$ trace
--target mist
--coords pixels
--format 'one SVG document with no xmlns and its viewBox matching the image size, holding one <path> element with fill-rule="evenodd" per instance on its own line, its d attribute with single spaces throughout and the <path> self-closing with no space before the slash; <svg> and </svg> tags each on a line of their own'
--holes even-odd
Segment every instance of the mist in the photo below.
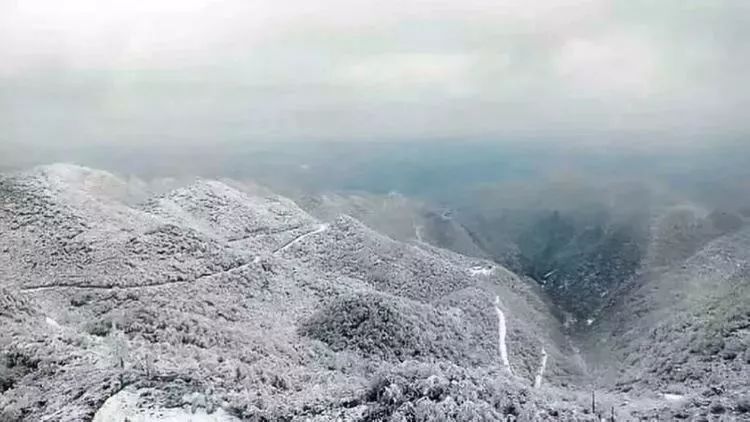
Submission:
<svg viewBox="0 0 750 422">
<path fill-rule="evenodd" d="M 195 148 L 212 145 L 238 145 L 289 142 L 413 142 L 483 140 L 506 144 L 537 143 L 606 147 L 670 148 L 735 142 L 748 132 L 744 114 L 750 95 L 744 76 L 748 58 L 748 5 L 742 1 L 668 1 L 664 2 L 563 0 L 559 2 L 529 1 L 353 1 L 328 0 L 305 5 L 291 1 L 112 1 L 105 7 L 97 1 L 2 0 L 0 12 L 0 142 L 23 150 L 89 148 Z"/>
<path fill-rule="evenodd" d="M 749 58 L 748 5 L 741 1 L 666 2 L 565 0 L 560 2 L 526 1 L 348 1 L 328 0 L 304 5 L 290 1 L 112 1 L 105 7 L 94 1 L 0 1 L 0 168 L 15 169 L 53 162 L 71 162 L 150 180 L 167 177 L 254 180 L 282 192 L 360 191 L 381 194 L 395 192 L 454 207 L 471 208 L 489 202 L 551 208 L 578 202 L 583 192 L 603 203 L 614 188 L 637 185 L 657 196 L 708 202 L 710 206 L 745 207 L 750 177 L 743 158 L 749 156 L 745 113 L 750 97 L 744 74 Z"/>
</svg>

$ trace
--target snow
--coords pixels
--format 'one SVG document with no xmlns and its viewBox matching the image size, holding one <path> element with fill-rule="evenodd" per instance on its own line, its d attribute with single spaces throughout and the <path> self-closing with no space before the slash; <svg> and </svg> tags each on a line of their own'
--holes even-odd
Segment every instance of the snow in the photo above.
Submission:
<svg viewBox="0 0 750 422">
<path fill-rule="evenodd" d="M 499 296 L 496 296 L 496 310 L 498 318 L 499 342 L 500 357 L 503 364 L 511 374 L 513 373 L 509 361 L 506 340 L 507 331 L 505 315 L 499 306 L 500 304 L 500 300 Z"/>
<path fill-rule="evenodd" d="M 574 353 L 573 355 L 574 359 L 574 361 L 582 371 L 583 373 L 587 373 L 589 372 L 588 365 L 587 365 L 579 348 L 571 344 L 571 347 Z"/>
<path fill-rule="evenodd" d="M 57 287 L 55 286 L 42 286 L 40 287 L 24 288 L 20 290 L 25 293 L 34 293 L 41 292 L 54 289 Z"/>
<path fill-rule="evenodd" d="M 534 383 L 534 388 L 540 388 L 547 363 L 548 355 L 545 349 L 542 347 L 541 354 L 541 359 L 540 366 L 536 375 Z"/>
<path fill-rule="evenodd" d="M 50 327 L 56 328 L 60 328 L 60 325 L 53 319 L 49 317 L 47 317 L 46 316 L 45 321 Z"/>
<path fill-rule="evenodd" d="M 494 271 L 494 267 L 485 267 L 477 266 L 469 269 L 469 274 L 472 276 L 487 276 L 492 275 Z"/>
<path fill-rule="evenodd" d="M 329 224 L 325 223 L 319 225 L 318 228 L 310 232 L 301 235 L 284 245 L 276 251 L 278 253 L 283 252 L 295 244 L 310 236 L 318 234 L 328 230 Z"/>
<path fill-rule="evenodd" d="M 678 394 L 668 393 L 664 393 L 663 395 L 666 400 L 671 401 L 680 401 L 684 400 L 685 396 Z"/>
<path fill-rule="evenodd" d="M 565 317 L 564 320 L 563 325 L 565 329 L 569 329 L 574 325 L 577 323 L 577 319 L 568 313 L 565 313 Z"/>
<path fill-rule="evenodd" d="M 209 414 L 202 408 L 196 409 L 195 414 L 191 412 L 188 405 L 184 408 L 156 408 L 150 409 L 138 407 L 139 393 L 124 390 L 109 398 L 94 416 L 93 422 L 211 422 L 235 422 L 239 420 L 231 416 L 221 409 Z"/>
<path fill-rule="evenodd" d="M 547 310 L 525 304 L 537 291 L 521 289 L 522 281 L 508 270 L 489 261 L 432 248 L 414 248 L 381 235 L 346 217 L 329 226 L 298 210 L 294 204 L 247 197 L 214 184 L 205 182 L 148 200 L 138 209 L 112 202 L 78 202 L 52 195 L 52 205 L 30 201 L 20 211 L 43 207 L 37 219 L 51 228 L 65 227 L 49 216 L 59 209 L 63 223 L 78 217 L 87 225 L 72 244 L 92 247 L 93 251 L 75 249 L 69 258 L 28 273 L 27 268 L 11 268 L 9 280 L 20 274 L 20 295 L 60 289 L 84 289 L 39 296 L 39 312 L 23 316 L 50 333 L 76 334 L 93 310 L 113 309 L 99 318 L 112 322 L 112 335 L 103 338 L 81 330 L 82 346 L 59 347 L 58 340 L 48 346 L 55 359 L 72 352 L 77 360 L 63 382 L 39 393 L 49 398 L 47 408 L 36 411 L 42 418 L 85 410 L 86 416 L 73 415 L 70 420 L 166 422 L 180 421 L 225 422 L 237 420 L 221 410 L 208 414 L 214 404 L 227 397 L 193 393 L 194 384 L 162 385 L 160 381 L 153 391 L 164 390 L 173 399 L 187 390 L 205 404 L 193 406 L 176 402 L 166 405 L 162 393 L 147 395 L 133 385 L 107 399 L 103 395 L 92 410 L 85 388 L 101 392 L 100 378 L 89 371 L 110 371 L 115 364 L 136 380 L 142 376 L 139 365 L 149 372 L 192 379 L 205 390 L 216 384 L 237 390 L 238 396 L 254 397 L 257 391 L 275 407 L 282 403 L 292 409 L 340 400 L 339 393 L 352 391 L 350 377 L 335 375 L 322 382 L 316 374 L 294 391 L 279 392 L 251 380 L 240 383 L 235 374 L 253 374 L 254 367 L 241 361 L 247 350 L 267 352 L 270 371 L 291 369 L 294 382 L 298 373 L 308 373 L 307 360 L 296 359 L 300 339 L 294 323 L 320 309 L 320 291 L 332 295 L 369 293 L 392 297 L 397 310 L 432 310 L 432 303 L 447 298 L 452 314 L 445 313 L 447 323 L 455 311 L 457 327 L 471 329 L 471 334 L 461 338 L 471 341 L 491 335 L 491 325 L 472 310 L 481 307 L 491 313 L 487 299 L 496 294 L 498 326 L 497 347 L 492 340 L 475 350 L 448 338 L 455 364 L 481 376 L 486 362 L 496 362 L 492 374 L 501 365 L 512 375 L 523 366 L 552 384 L 554 374 L 544 372 L 547 361 L 521 351 L 533 350 L 532 340 L 551 348 L 555 340 L 546 336 L 548 330 L 533 332 L 534 322 L 541 320 Z M 128 342 L 123 333 L 132 322 L 119 316 L 137 309 L 151 310 L 138 327 L 159 332 L 187 323 L 197 340 L 211 345 L 211 354 L 197 354 L 193 346 L 174 336 L 162 336 L 176 343 Z M 20 231 L 0 244 L 0 248 L 28 247 L 23 257 L 32 256 L 44 261 L 48 249 L 39 232 Z M 313 246 L 312 259 L 293 262 L 273 257 L 273 250 L 294 254 Z M 64 312 L 70 305 L 67 297 L 83 298 L 90 295 L 94 300 L 81 304 L 81 312 Z M 221 366 L 215 372 L 212 356 L 220 355 L 238 369 L 236 373 Z M 267 258 L 274 264 L 272 275 L 248 266 L 262 263 Z M 373 286 L 366 277 L 377 269 L 384 283 Z M 169 288 L 156 294 L 151 287 L 180 284 L 180 288 Z M 20 401 L 28 393 L 16 388 L 11 399 Z M 509 362 L 509 340 L 514 343 L 514 369 Z M 512 319 L 514 335 L 508 340 L 507 317 Z M 0 225 L 7 224 L 14 215 L 1 213 Z M 234 307 L 237 296 L 247 300 L 248 306 Z M 317 420 L 334 420 L 334 408 Z M 425 356 L 429 364 L 445 355 Z M 111 293 L 97 293 L 94 289 L 116 289 Z M 263 282 L 272 287 L 256 294 Z M 60 229 L 60 237 L 77 231 Z M 442 318 L 443 304 L 433 314 Z M 55 268 L 55 273 L 47 277 L 47 268 Z M 292 362 L 286 357 L 293 347 Z M 371 365 L 367 355 L 362 365 Z M 31 393 L 37 394 L 36 379 Z M 471 386 L 466 397 L 474 394 Z"/>
<path fill-rule="evenodd" d="M 417 225 L 413 228 L 415 228 L 415 235 L 416 239 L 420 242 L 423 242 L 422 229 L 423 228 L 421 225 Z"/>
</svg>

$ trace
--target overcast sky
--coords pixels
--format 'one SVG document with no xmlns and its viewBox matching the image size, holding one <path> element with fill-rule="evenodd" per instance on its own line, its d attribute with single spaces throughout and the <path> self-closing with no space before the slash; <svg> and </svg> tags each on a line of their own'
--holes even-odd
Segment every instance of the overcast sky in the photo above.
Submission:
<svg viewBox="0 0 750 422">
<path fill-rule="evenodd" d="M 528 133 L 550 139 L 630 139 L 612 134 L 646 133 L 683 142 L 710 142 L 747 133 L 750 104 L 750 1 L 691 0 L 31 0 L 0 0 L 0 142 L 24 144 L 96 143 L 205 142 L 231 138 L 250 141 L 323 139 L 350 140 L 465 138 L 505 139 Z"/>
</svg>

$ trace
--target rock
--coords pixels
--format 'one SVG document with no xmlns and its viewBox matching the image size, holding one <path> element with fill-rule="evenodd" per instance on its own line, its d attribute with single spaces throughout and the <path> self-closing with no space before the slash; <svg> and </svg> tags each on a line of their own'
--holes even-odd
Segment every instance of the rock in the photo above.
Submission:
<svg viewBox="0 0 750 422">
<path fill-rule="evenodd" d="M 715 400 L 710 403 L 709 409 L 712 414 L 721 414 L 725 413 L 726 409 L 722 402 L 718 400 Z"/>
<path fill-rule="evenodd" d="M 444 398 L 447 393 L 449 385 L 449 381 L 439 376 L 433 375 L 427 379 L 425 384 L 422 389 L 422 394 L 427 397 L 434 401 L 440 401 Z"/>
<path fill-rule="evenodd" d="M 740 413 L 750 413 L 750 395 L 746 395 L 737 399 L 735 406 L 736 411 Z"/>
</svg>

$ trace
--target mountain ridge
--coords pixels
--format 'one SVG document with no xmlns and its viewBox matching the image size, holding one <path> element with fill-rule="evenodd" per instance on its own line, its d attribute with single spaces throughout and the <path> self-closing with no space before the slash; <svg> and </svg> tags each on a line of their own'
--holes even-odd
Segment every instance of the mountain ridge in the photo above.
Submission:
<svg viewBox="0 0 750 422">
<path fill-rule="evenodd" d="M 120 420 L 144 417 L 160 422 L 158 414 L 196 415 L 216 421 L 257 420 L 377 421 L 382 420 L 595 420 L 589 409 L 591 377 L 582 358 L 590 359 L 586 344 L 574 338 L 537 284 L 485 259 L 465 256 L 418 241 L 404 243 L 377 232 L 346 214 L 325 222 L 305 212 L 292 201 L 259 189 L 241 189 L 241 184 L 202 180 L 167 192 L 148 193 L 143 184 L 129 182 L 104 172 L 68 165 L 56 165 L 0 176 L 0 300 L 9 307 L 2 317 L 0 375 L 0 415 L 6 420 Z M 697 390 L 681 391 L 682 401 L 667 400 L 664 383 L 630 381 L 631 390 L 600 385 L 600 409 L 616 405 L 618 417 L 706 414 L 718 399 L 726 414 L 741 415 L 743 396 L 732 391 L 709 401 L 692 397 Z M 628 349 L 612 349 L 612 356 L 627 355 Z M 147 198 L 134 205 L 132 197 Z"/>
</svg>

